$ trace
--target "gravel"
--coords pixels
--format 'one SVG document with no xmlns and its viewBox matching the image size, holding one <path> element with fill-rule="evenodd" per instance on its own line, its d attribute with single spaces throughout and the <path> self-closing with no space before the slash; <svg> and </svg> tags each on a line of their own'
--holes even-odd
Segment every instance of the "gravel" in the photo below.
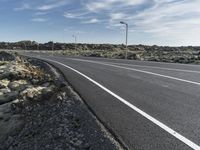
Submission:
<svg viewBox="0 0 200 150">
<path fill-rule="evenodd" d="M 104 127 L 89 110 L 82 100 L 64 80 L 61 74 L 52 67 L 45 63 L 34 60 L 28 61 L 25 59 L 17 58 L 17 60 L 4 62 L 0 62 L 1 79 L 0 82 L 0 150 L 76 150 L 116 150 L 123 149 L 122 147 Z M 43 69 L 46 68 L 47 72 Z"/>
</svg>

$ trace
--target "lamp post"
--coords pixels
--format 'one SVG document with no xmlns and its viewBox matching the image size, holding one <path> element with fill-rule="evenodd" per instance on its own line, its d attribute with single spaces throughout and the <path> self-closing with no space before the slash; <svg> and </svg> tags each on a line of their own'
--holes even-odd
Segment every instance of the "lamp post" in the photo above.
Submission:
<svg viewBox="0 0 200 150">
<path fill-rule="evenodd" d="M 73 39 L 74 38 L 75 50 L 76 50 L 77 38 L 77 36 L 76 35 L 72 35 Z"/>
<path fill-rule="evenodd" d="M 24 45 L 24 49 L 26 52 L 27 47 L 26 49 L 26 43 L 24 42 L 23 41 Z"/>
<path fill-rule="evenodd" d="M 128 48 L 128 23 L 121 21 L 120 23 L 126 26 L 126 50 L 125 59 L 127 59 L 128 50 L 127 46 Z"/>
<path fill-rule="evenodd" d="M 37 49 L 39 52 L 39 43 L 37 43 Z"/>
<path fill-rule="evenodd" d="M 52 41 L 51 50 L 51 54 L 53 57 L 54 51 L 54 41 Z"/>
<path fill-rule="evenodd" d="M 52 53 L 54 50 L 54 42 L 52 40 Z"/>
</svg>

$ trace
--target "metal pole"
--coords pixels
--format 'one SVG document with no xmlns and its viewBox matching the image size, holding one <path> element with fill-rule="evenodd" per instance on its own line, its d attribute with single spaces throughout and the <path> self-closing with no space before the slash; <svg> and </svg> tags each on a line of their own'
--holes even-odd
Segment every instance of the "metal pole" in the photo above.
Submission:
<svg viewBox="0 0 200 150">
<path fill-rule="evenodd" d="M 128 57 L 128 24 L 122 21 L 120 23 L 125 25 L 126 27 L 126 46 L 125 59 L 129 58 Z"/>
<path fill-rule="evenodd" d="M 74 42 L 75 46 L 75 51 L 76 49 L 77 45 L 76 47 L 77 43 L 77 36 L 73 35 L 74 39 L 75 44 Z"/>
<path fill-rule="evenodd" d="M 39 52 L 39 42 L 37 45 L 37 49 Z"/>
<path fill-rule="evenodd" d="M 54 46 L 54 42 L 52 40 L 52 55 L 53 57 Z"/>
<path fill-rule="evenodd" d="M 127 57 L 128 53 L 128 24 L 126 24 L 126 54 L 125 59 L 127 59 L 128 55 Z"/>
<path fill-rule="evenodd" d="M 23 41 L 24 45 L 24 53 L 25 53 L 27 48 L 26 47 L 26 43 L 24 42 Z"/>
<path fill-rule="evenodd" d="M 77 37 L 75 35 L 75 51 L 77 48 Z"/>
<path fill-rule="evenodd" d="M 54 42 L 52 40 L 52 52 L 54 49 Z"/>
<path fill-rule="evenodd" d="M 24 47 L 26 51 L 26 43 L 24 41 Z"/>
</svg>

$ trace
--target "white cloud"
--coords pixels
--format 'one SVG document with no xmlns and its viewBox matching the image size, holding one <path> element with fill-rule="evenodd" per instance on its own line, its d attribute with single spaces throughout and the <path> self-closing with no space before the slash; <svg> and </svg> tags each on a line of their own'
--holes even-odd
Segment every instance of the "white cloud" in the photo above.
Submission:
<svg viewBox="0 0 200 150">
<path fill-rule="evenodd" d="M 36 22 L 46 22 L 48 20 L 44 18 L 34 18 L 32 19 L 31 20 L 31 21 Z"/>
<path fill-rule="evenodd" d="M 21 7 L 15 8 L 14 7 L 14 11 L 21 11 L 29 9 L 31 9 L 30 5 L 27 3 L 23 3 Z"/>
<path fill-rule="evenodd" d="M 33 21 L 40 22 L 44 22 L 48 20 L 36 17 L 42 17 L 41 15 L 47 14 L 47 11 L 53 9 L 61 7 L 67 5 L 66 10 L 63 15 L 66 19 L 77 19 L 78 23 L 91 24 L 95 24 L 99 23 L 109 29 L 115 30 L 119 30 L 125 28 L 119 24 L 119 21 L 126 21 L 129 25 L 129 31 L 133 33 L 130 34 L 137 34 L 142 36 L 146 35 L 150 37 L 152 36 L 156 39 L 160 40 L 160 39 L 164 38 L 176 41 L 199 41 L 200 45 L 200 32 L 199 28 L 200 24 L 200 0 L 77 0 L 74 3 L 76 6 L 71 7 L 71 12 L 70 8 L 72 0 L 45 0 L 39 3 L 34 2 L 28 3 L 30 4 L 25 3 L 20 7 L 15 9 L 15 11 L 26 10 L 30 9 L 35 10 L 34 15 Z"/>
<path fill-rule="evenodd" d="M 159 1 L 160 2 L 157 2 L 155 6 L 140 13 L 134 16 L 130 16 L 131 23 L 132 23 L 137 26 L 142 28 L 147 31 L 150 29 L 154 28 L 159 29 L 163 28 L 165 29 L 172 30 L 177 29 L 186 25 L 189 27 L 191 25 L 200 25 L 200 20 L 198 19 L 200 16 L 200 11 L 199 9 L 200 1 L 194 0 L 195 1 L 188 0 L 176 2 L 171 0 L 168 0 L 168 3 Z M 192 28 L 187 28 L 190 29 Z"/>
<path fill-rule="evenodd" d="M 199 41 L 198 43 L 200 44 L 200 32 L 199 28 L 200 24 L 200 10 L 199 8 L 200 4 L 200 0 L 148 0 L 152 2 L 148 7 L 144 9 L 140 9 L 134 12 L 127 9 L 127 6 L 132 6 L 135 4 L 142 4 L 140 3 L 131 3 L 132 1 L 126 1 L 124 5 L 120 5 L 120 10 L 114 3 L 119 0 L 109 0 L 108 3 L 114 7 L 108 5 L 104 7 L 101 5 L 97 8 L 98 5 L 94 5 L 97 7 L 91 7 L 90 12 L 94 8 L 98 10 L 97 17 L 102 14 L 108 16 L 106 28 L 114 30 L 117 29 L 123 29 L 119 24 L 120 20 L 128 22 L 130 27 L 129 30 L 131 32 L 140 34 L 144 35 L 147 34 L 156 38 L 160 40 L 162 38 L 173 40 L 181 43 L 182 41 L 187 42 L 185 41 L 194 42 L 192 43 Z M 108 9 L 109 6 L 110 8 L 108 12 L 104 13 L 103 9 Z M 94 2 L 91 4 L 95 4 Z"/>
<path fill-rule="evenodd" d="M 132 6 L 141 4 L 145 2 L 147 0 L 93 0 L 95 1 L 90 1 L 86 4 L 86 8 L 90 11 L 96 12 L 102 10 L 108 9 L 112 9 L 115 6 L 121 7 L 128 6 Z"/>
<path fill-rule="evenodd" d="M 73 19 L 81 19 L 86 18 L 88 17 L 84 16 L 88 14 L 88 12 L 84 12 L 74 13 L 65 12 L 63 16 L 66 18 Z"/>
<path fill-rule="evenodd" d="M 200 1 L 198 0 L 188 0 L 180 1 L 170 0 L 166 1 L 162 0 L 161 1 L 157 0 L 156 1 L 155 5 L 151 8 L 137 14 L 138 15 L 131 16 L 130 14 L 130 18 L 129 23 L 133 25 L 136 30 L 135 32 L 147 33 L 150 34 L 158 39 L 162 38 L 167 40 L 168 39 L 176 41 L 176 43 L 180 43 L 184 45 L 187 45 L 187 43 L 199 43 L 200 45 L 199 39 L 200 41 L 200 30 L 198 29 L 200 25 L 200 11 L 199 7 L 200 5 Z M 185 43 L 182 42 L 184 41 Z"/>
<path fill-rule="evenodd" d="M 73 19 L 79 17 L 77 15 L 70 13 L 65 12 L 64 15 L 65 18 L 69 18 Z"/>
<path fill-rule="evenodd" d="M 101 2 L 93 2 L 86 5 L 86 6 L 89 11 L 97 11 L 101 9 L 106 9 L 110 7 L 110 3 L 106 2 L 105 3 Z"/>
<path fill-rule="evenodd" d="M 87 21 L 85 21 L 82 23 L 89 24 L 94 24 L 102 22 L 98 19 L 94 18 Z"/>
<path fill-rule="evenodd" d="M 120 20 L 125 18 L 126 16 L 126 14 L 124 13 L 111 13 L 110 16 L 111 20 Z"/>
<path fill-rule="evenodd" d="M 58 1 L 57 1 L 53 3 L 43 5 L 38 7 L 37 9 L 43 11 L 49 10 L 60 7 L 61 7 L 66 5 L 70 2 L 66 0 L 60 0 Z"/>
</svg>

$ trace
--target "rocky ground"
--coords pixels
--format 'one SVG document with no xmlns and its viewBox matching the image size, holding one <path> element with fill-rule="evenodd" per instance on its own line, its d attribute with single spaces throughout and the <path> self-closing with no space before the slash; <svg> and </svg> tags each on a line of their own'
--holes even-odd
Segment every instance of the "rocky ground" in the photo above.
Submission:
<svg viewBox="0 0 200 150">
<path fill-rule="evenodd" d="M 175 63 L 196 64 L 200 64 L 200 47 L 169 47 L 155 46 L 135 45 L 129 45 L 127 49 L 123 46 L 117 45 L 106 45 L 104 47 L 100 45 L 95 47 L 95 45 L 94 44 L 95 49 L 88 49 L 84 50 L 82 47 L 75 50 L 68 50 L 60 51 L 61 54 L 68 56 L 77 56 L 96 57 L 111 58 L 124 59 L 125 57 L 125 51 L 128 50 L 128 56 L 127 58 L 131 60 L 150 61 L 164 62 Z M 55 51 L 55 53 L 59 53 L 59 51 Z"/>
<path fill-rule="evenodd" d="M 20 50 L 25 49 L 28 51 L 37 51 L 41 53 L 41 51 L 47 53 L 47 52 L 65 55 L 68 56 L 82 56 L 97 57 L 112 58 L 116 58 L 123 59 L 125 56 L 126 47 L 122 44 L 91 44 L 77 43 L 76 45 L 72 43 L 55 43 L 51 42 L 45 43 L 38 43 L 34 41 L 21 41 L 19 42 L 10 43 L 6 42 L 0 42 L 0 49 L 5 49 Z M 163 62 L 180 63 L 185 63 L 200 64 L 200 46 L 184 46 L 176 47 L 162 46 L 152 45 L 154 46 L 143 45 L 139 44 L 141 45 L 129 45 L 127 48 L 129 52 L 128 53 L 128 59 L 136 60 L 155 61 Z M 24 47 L 24 43 L 26 43 L 26 47 Z"/>
<path fill-rule="evenodd" d="M 53 71 L 51 67 L 41 62 L 21 58 L 17 56 L 2 52 L 0 52 L 0 78 L 0 150 L 63 150 L 68 149 L 73 150 L 88 149 L 92 150 L 105 149 L 111 150 L 112 149 L 123 149 L 120 145 L 92 114 L 80 98 L 67 83 L 65 83 L 61 75 L 59 77 L 57 72 Z"/>
</svg>

